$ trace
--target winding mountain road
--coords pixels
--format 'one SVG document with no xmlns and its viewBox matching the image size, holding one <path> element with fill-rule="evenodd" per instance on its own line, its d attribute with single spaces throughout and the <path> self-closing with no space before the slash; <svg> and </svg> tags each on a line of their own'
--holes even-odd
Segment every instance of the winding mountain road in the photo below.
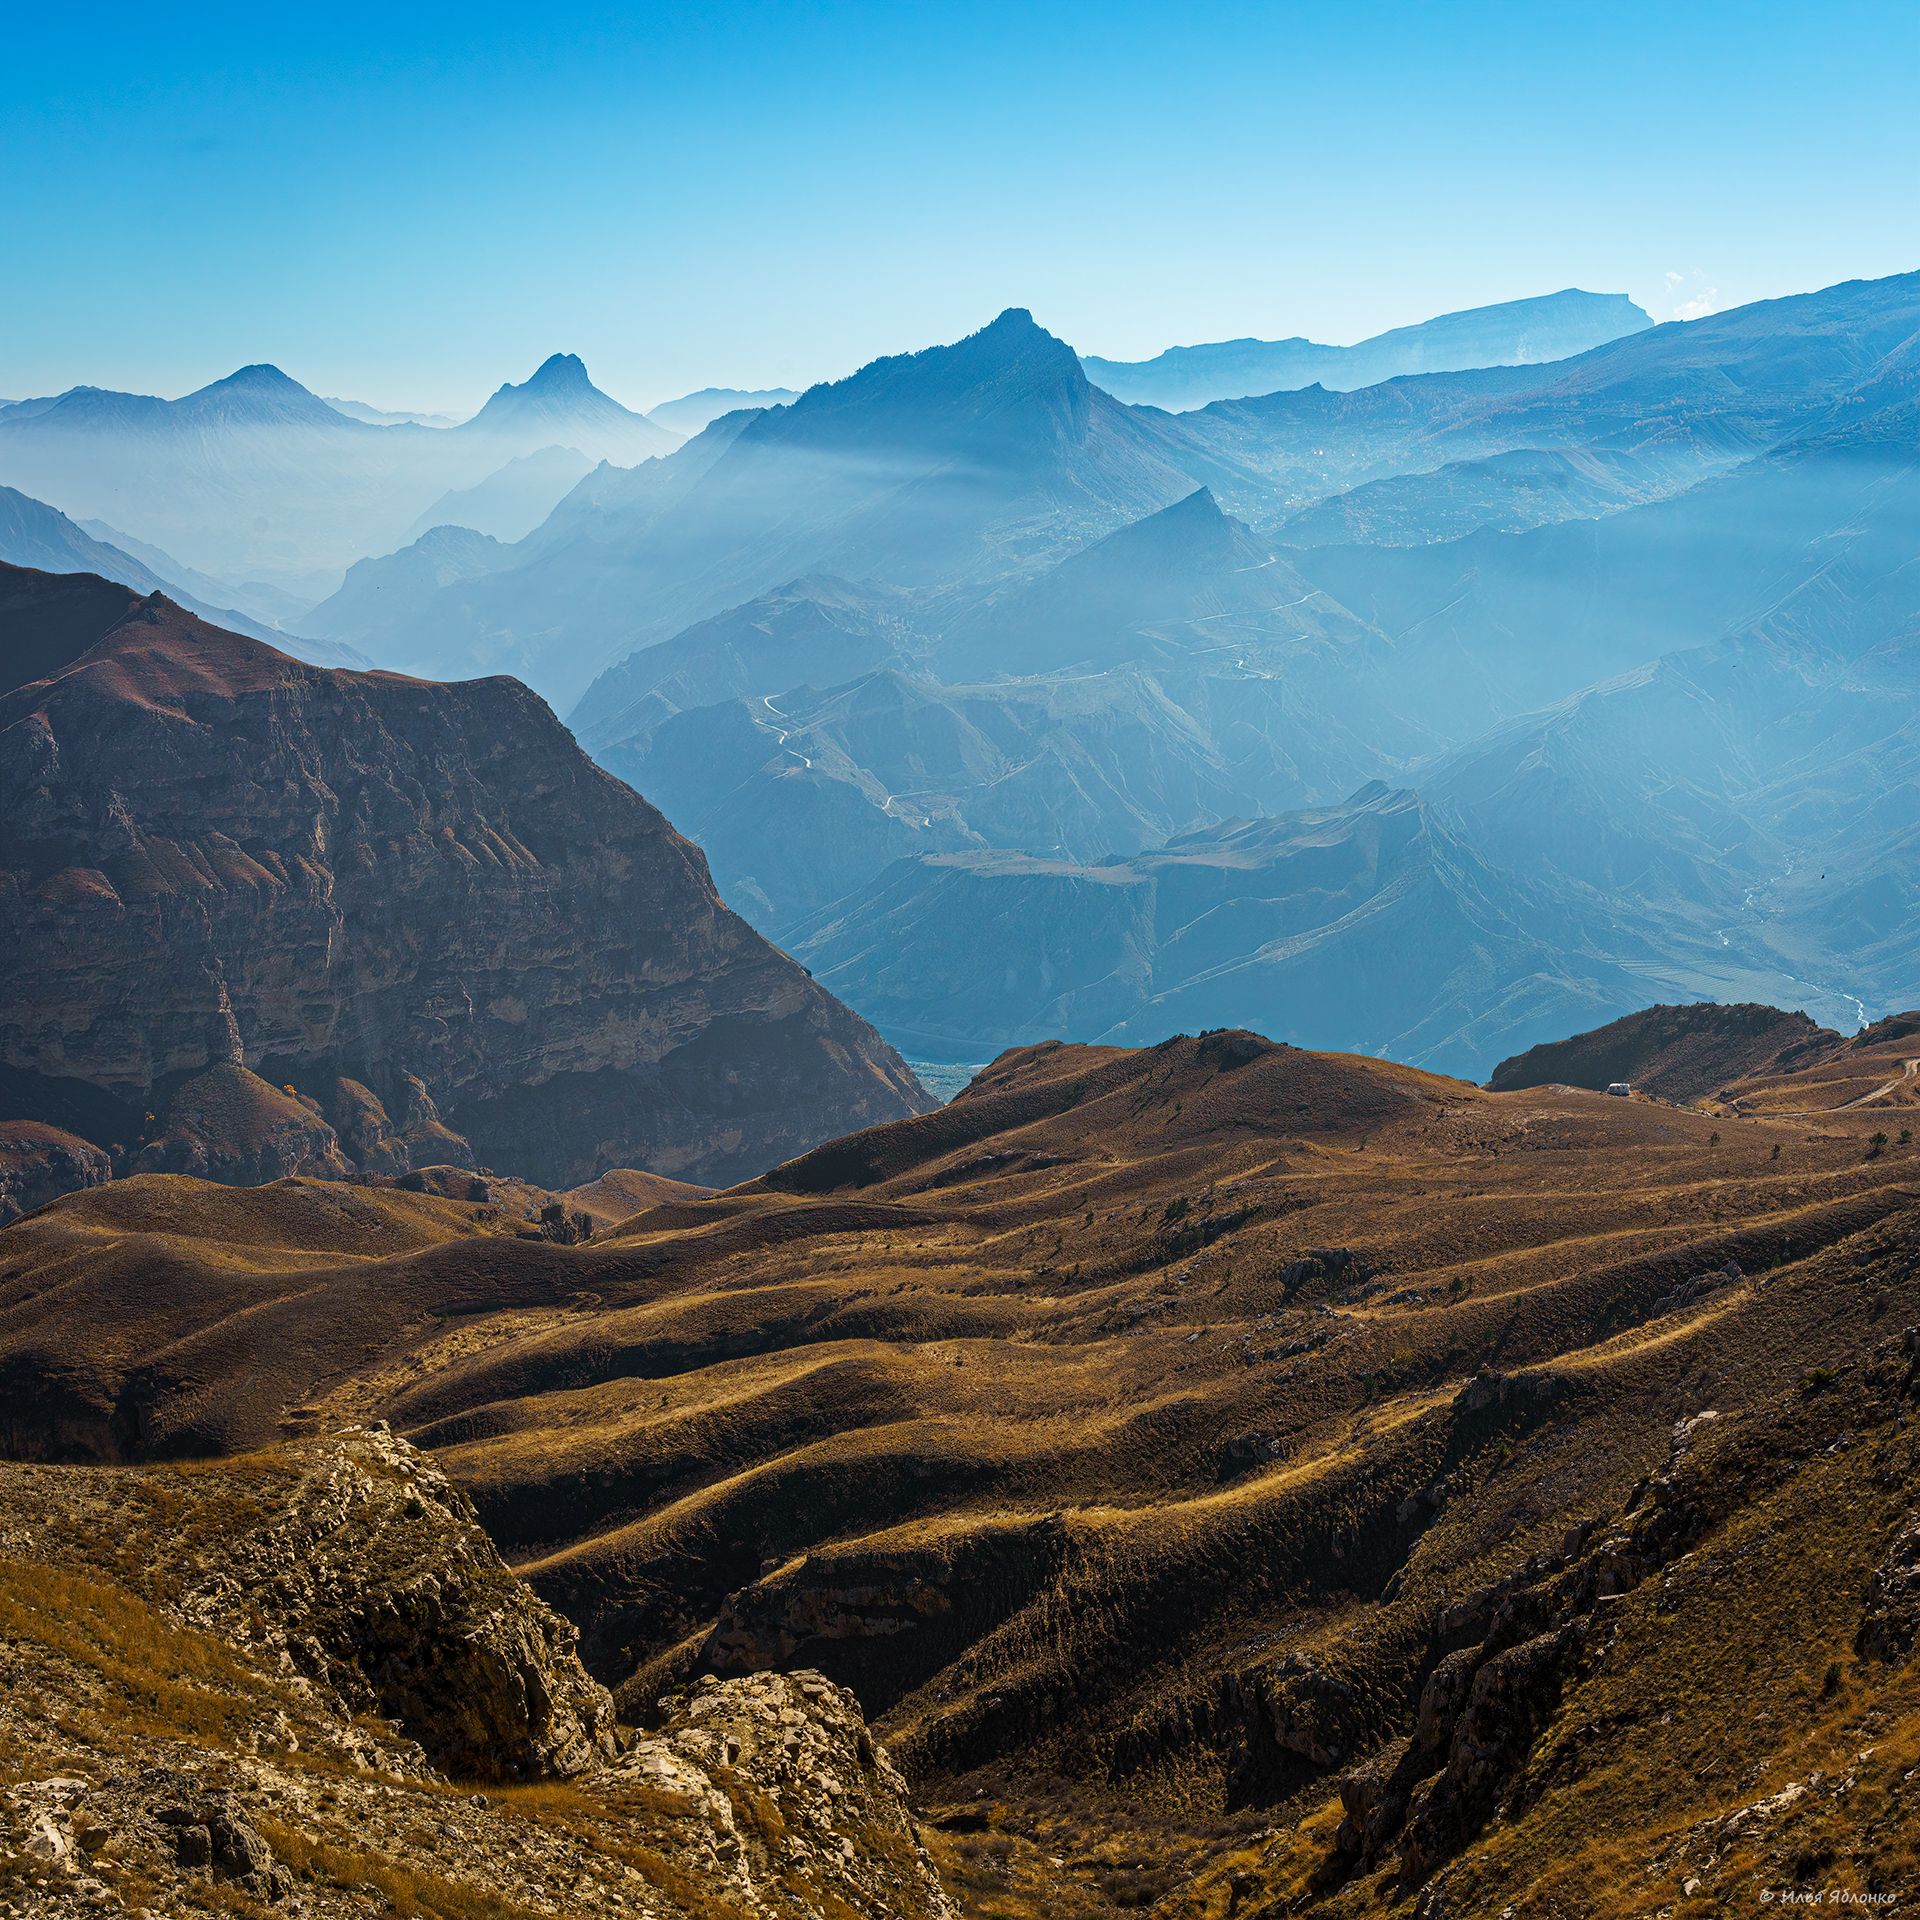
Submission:
<svg viewBox="0 0 1920 1920">
<path fill-rule="evenodd" d="M 1920 1074 L 1920 1058 L 1910 1058 L 1904 1061 L 1903 1072 L 1863 1095 L 1841 1106 L 1833 1111 L 1845 1111 L 1865 1106 L 1888 1095 Z"/>
</svg>

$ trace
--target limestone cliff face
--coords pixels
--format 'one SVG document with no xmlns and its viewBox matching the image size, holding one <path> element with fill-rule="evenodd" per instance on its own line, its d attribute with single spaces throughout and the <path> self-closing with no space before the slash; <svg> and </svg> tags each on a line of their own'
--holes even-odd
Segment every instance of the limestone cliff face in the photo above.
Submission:
<svg viewBox="0 0 1920 1920">
<path fill-rule="evenodd" d="M 708 1181 L 738 1178 L 848 1129 L 921 1109 L 926 1100 L 897 1055 L 720 903 L 702 855 L 631 789 L 597 769 L 533 693 L 504 677 L 452 685 L 312 668 L 104 580 L 0 569 L 0 814 L 0 1111 L 72 1125 L 155 1166 L 246 1179 L 338 1163 L 388 1173 L 411 1157 L 444 1162 L 454 1150 L 558 1187 L 623 1163 Z"/>
<path fill-rule="evenodd" d="M 33 1121 L 0 1121 L 0 1226 L 64 1193 L 101 1184 L 111 1178 L 111 1162 L 106 1152 L 71 1133 Z"/>
<path fill-rule="evenodd" d="M 180 1609 L 187 1621 L 219 1633 L 244 1616 L 258 1641 L 350 1713 L 375 1714 L 405 1730 L 435 1766 L 458 1777 L 508 1781 L 575 1776 L 615 1756 L 613 1701 L 577 1661 L 577 1631 L 512 1575 L 478 1523 L 470 1503 L 429 1459 L 377 1425 L 286 1451 L 272 1501 L 257 1501 L 243 1524 L 222 1524 L 203 1562 L 182 1568 Z"/>
<path fill-rule="evenodd" d="M 459 1495 L 427 1458 L 376 1426 L 215 1463 L 123 1470 L 0 1464 L 0 1607 L 8 1684 L 0 1689 L 0 1914 L 79 1920 L 106 1913 L 279 1912 L 321 1920 L 375 1920 L 391 1914 L 633 1915 L 639 1920 L 955 1920 L 897 1771 L 847 1691 L 812 1672 L 712 1681 L 658 1703 L 646 1731 L 616 1725 L 609 1696 L 580 1666 L 570 1627 L 507 1569 Z"/>
</svg>

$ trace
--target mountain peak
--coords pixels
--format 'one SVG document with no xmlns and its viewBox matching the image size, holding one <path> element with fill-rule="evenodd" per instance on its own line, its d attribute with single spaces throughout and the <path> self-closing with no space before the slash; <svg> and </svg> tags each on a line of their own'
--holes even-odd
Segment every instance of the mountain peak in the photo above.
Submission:
<svg viewBox="0 0 1920 1920">
<path fill-rule="evenodd" d="M 1209 487 L 1203 485 L 1161 511 L 1159 517 L 1166 523 L 1180 522 L 1192 525 L 1224 524 L 1228 518 Z"/>
<path fill-rule="evenodd" d="M 1120 528 L 1100 542 L 1061 564 L 1070 569 L 1084 556 L 1089 560 L 1103 550 L 1108 563 L 1124 558 L 1130 566 L 1149 560 L 1159 568 L 1177 568 L 1190 565 L 1208 569 L 1231 565 L 1243 544 L 1249 561 L 1259 551 L 1242 524 L 1226 514 L 1209 488 L 1202 485 L 1173 503 Z"/>
<path fill-rule="evenodd" d="M 579 391 L 592 391 L 593 387 L 583 361 L 573 353 L 554 353 L 539 366 L 520 391 L 556 391 L 564 388 Z"/>
<path fill-rule="evenodd" d="M 188 421 L 199 425 L 216 418 L 235 424 L 305 424 L 333 428 L 345 424 L 344 417 L 272 363 L 250 363 L 171 404 Z"/>
<path fill-rule="evenodd" d="M 272 363 L 252 363 L 236 370 L 231 374 L 198 391 L 205 393 L 221 391 L 261 391 L 306 393 L 306 389 Z"/>
<path fill-rule="evenodd" d="M 555 353 L 542 362 L 524 383 L 504 382 L 469 424 L 497 422 L 510 417 L 578 412 L 584 409 L 593 413 L 639 420 L 593 385 L 583 361 L 572 353 Z"/>
<path fill-rule="evenodd" d="M 963 348 L 986 349 L 993 353 L 1009 357 L 1041 354 L 1073 361 L 1077 369 L 1077 358 L 1062 340 L 1036 322 L 1029 309 L 1016 307 L 1003 310 L 994 320 L 958 344 Z"/>
<path fill-rule="evenodd" d="M 1004 393 L 1009 381 L 1029 392 L 1056 391 L 1082 398 L 1086 384 L 1077 356 L 1066 343 L 1037 323 L 1026 308 L 1007 308 L 988 325 L 950 347 L 913 356 L 913 363 L 962 384 L 979 383 Z"/>
</svg>

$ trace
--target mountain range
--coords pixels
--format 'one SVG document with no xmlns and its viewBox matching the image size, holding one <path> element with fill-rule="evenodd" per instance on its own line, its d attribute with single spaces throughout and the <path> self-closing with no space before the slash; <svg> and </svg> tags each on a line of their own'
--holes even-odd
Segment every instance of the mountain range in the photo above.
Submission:
<svg viewBox="0 0 1920 1920">
<path fill-rule="evenodd" d="M 1094 383 L 1125 401 L 1184 412 L 1213 402 L 1313 386 L 1338 391 L 1370 386 L 1405 375 L 1562 360 L 1654 325 L 1650 317 L 1628 298 L 1572 290 L 1459 312 L 1392 330 L 1343 348 L 1296 338 L 1272 341 L 1249 339 L 1171 348 L 1148 360 L 1126 363 L 1083 354 L 1082 363 Z"/>
<path fill-rule="evenodd" d="M 1411 793 L 1373 783 L 1341 804 L 1193 831 L 1143 852 L 1085 864 L 1012 851 L 924 854 L 887 869 L 860 891 L 793 929 L 788 941 L 822 982 L 851 1000 L 912 1053 L 950 1059 L 1055 1037 L 1117 1043 L 1219 1027 L 1245 1008 L 1262 1009 L 1281 1039 L 1420 1062 L 1473 1076 L 1517 1034 L 1557 1033 L 1638 1003 L 1640 983 L 1631 969 L 1659 952 L 1643 940 L 1605 939 L 1550 884 L 1493 869 L 1446 817 Z"/>
<path fill-rule="evenodd" d="M 293 637 L 232 607 L 209 606 L 188 590 L 189 585 L 211 594 L 221 590 L 221 583 L 176 566 L 168 556 L 150 548 L 137 554 L 112 539 L 114 530 L 99 522 L 85 529 L 52 508 L 11 488 L 0 487 L 0 564 L 52 573 L 96 573 L 142 593 L 163 593 L 187 610 L 226 628 L 278 646 L 318 665 L 367 666 L 365 658 L 334 643 Z"/>
<path fill-rule="evenodd" d="M 1474 314 L 1379 350 L 1507 361 L 1162 408 L 1116 397 L 1026 312 L 762 407 L 733 392 L 673 447 L 560 354 L 459 427 L 359 419 L 264 367 L 174 403 L 88 390 L 1 413 L 0 588 L 0 1914 L 211 1913 L 485 1920 L 632 1913 L 654 1920 L 1598 1920 L 1901 1901 L 1920 1852 L 1920 274 L 1651 327 L 1534 364 L 1559 336 Z"/>
<path fill-rule="evenodd" d="M 354 560 L 390 549 L 448 491 L 474 487 L 515 459 L 561 446 L 593 460 L 643 460 L 678 446 L 681 437 L 628 410 L 594 387 L 576 356 L 555 354 L 524 383 L 503 385 L 471 420 L 443 429 L 412 420 L 372 421 L 341 411 L 270 365 L 251 366 L 175 401 L 89 388 L 17 403 L 0 415 L 0 480 L 81 520 L 102 519 L 218 578 L 266 581 L 298 597 L 303 609 L 326 595 Z"/>
<path fill-rule="evenodd" d="M 739 410 L 753 410 L 786 404 L 800 397 L 796 389 L 778 388 L 748 390 L 724 387 L 709 387 L 648 408 L 648 418 L 683 437 L 692 438 L 721 416 Z"/>
<path fill-rule="evenodd" d="M 799 578 L 634 655 L 599 683 L 574 717 L 589 745 L 708 845 L 724 889 L 912 1052 L 974 1060 L 1017 1038 L 1130 1039 L 1231 1021 L 1478 1075 L 1524 1046 L 1669 993 L 1779 1002 L 1846 1026 L 1908 996 L 1920 955 L 1909 870 L 1920 805 L 1914 758 L 1915 361 L 1920 282 L 1908 275 L 1635 335 L 1560 366 L 1425 377 L 1340 397 L 1352 438 L 1327 433 L 1317 457 L 1411 467 L 1322 502 L 1320 538 L 1296 544 L 1297 512 L 1238 519 L 1217 496 L 1252 492 L 1249 418 L 1297 396 L 1183 415 L 1181 431 L 1225 441 L 1239 468 L 1129 525 L 960 592 Z M 1339 975 L 1392 981 L 1407 877 L 1382 867 L 1366 900 L 1293 890 L 1248 849 L 1301 832 L 1340 842 L 1379 805 L 1371 782 L 1419 818 L 1459 957 L 1347 1002 Z M 1521 462 L 1594 484 L 1584 500 L 1529 506 L 1514 488 L 1473 489 Z M 1232 879 L 1215 905 L 1190 907 L 1167 874 Z M 1400 486 L 1387 528 L 1371 503 L 1328 540 L 1325 515 Z M 1486 452 L 1421 475 L 1416 465 L 1468 432 Z M 1234 932 L 1232 952 L 1182 931 L 1189 910 Z M 1366 438 L 1390 407 L 1397 446 Z M 1538 432 L 1580 448 L 1517 448 Z M 1310 969 L 1338 955 L 1332 989 Z"/>
<path fill-rule="evenodd" d="M 907 1044 L 974 1061 L 1010 1038 L 1151 1039 L 1198 1018 L 1405 1056 L 1477 1077 L 1532 1043 L 1662 997 L 1774 1001 L 1843 1027 L 1912 996 L 1914 535 L 1920 512 L 1914 460 L 1920 276 L 1905 274 L 1628 333 L 1566 359 L 1397 376 L 1351 391 L 1279 391 L 1174 415 L 1105 393 L 1068 346 L 1016 309 L 958 343 L 885 359 L 778 405 L 723 412 L 664 458 L 592 467 L 556 440 L 420 502 L 408 544 L 362 557 L 298 629 L 396 670 L 438 678 L 509 672 L 564 706 L 583 745 L 705 847 L 722 895 Z M 563 355 L 454 431 L 339 427 L 348 436 L 464 443 L 520 419 L 536 441 L 568 407 L 632 423 Z M 1383 813 L 1418 830 L 1361 892 L 1297 887 L 1296 837 L 1365 844 Z M 1422 974 L 1396 973 L 1408 908 L 1434 887 L 1448 959 Z M 1371 1007 L 1324 984 L 1318 965 L 1390 983 Z M 1178 885 L 1214 887 L 1202 941 Z M 1481 314 L 1441 331 L 1491 353 Z M 982 914 L 982 934 L 957 955 L 955 912 Z M 1125 960 L 1058 966 L 1118 940 Z"/>
<path fill-rule="evenodd" d="M 790 405 L 723 416 L 667 461 L 593 475 L 486 577 L 446 587 L 427 619 L 372 623 L 332 605 L 319 608 L 313 629 L 416 671 L 446 675 L 477 659 L 522 676 L 561 706 L 578 701 L 577 723 L 590 736 L 623 701 L 617 663 L 643 646 L 806 573 L 823 572 L 909 589 L 937 601 L 1060 557 L 1090 534 L 1109 531 L 1192 490 L 1214 464 L 1171 420 L 1120 405 L 1088 382 L 1071 350 L 1021 311 L 1011 311 L 960 343 L 876 362 L 845 380 L 811 389 Z"/>
</svg>

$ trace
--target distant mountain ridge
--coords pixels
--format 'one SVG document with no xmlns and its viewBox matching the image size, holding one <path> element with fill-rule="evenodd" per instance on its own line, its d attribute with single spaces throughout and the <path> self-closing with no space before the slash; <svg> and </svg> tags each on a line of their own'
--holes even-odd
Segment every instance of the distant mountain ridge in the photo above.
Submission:
<svg viewBox="0 0 1920 1920">
<path fill-rule="evenodd" d="M 439 526 L 465 527 L 505 542 L 518 541 L 540 525 L 577 482 L 592 470 L 595 463 L 574 448 L 556 445 L 513 458 L 475 486 L 448 491 L 424 511 L 407 532 L 412 540 Z"/>
<path fill-rule="evenodd" d="M 518 453 L 532 452 L 537 446 L 580 444 L 580 450 L 628 465 L 679 446 L 681 436 L 641 414 L 632 412 L 593 385 L 579 356 L 558 352 L 547 359 L 523 384 L 503 383 L 474 416 L 450 431 L 468 437 L 488 437 L 510 441 Z"/>
<path fill-rule="evenodd" d="M 1361 483 L 1529 449 L 1601 450 L 1670 462 L 1679 485 L 1724 469 L 1798 435 L 1841 424 L 1854 404 L 1871 413 L 1894 401 L 1920 318 L 1920 272 L 1848 283 L 1639 331 L 1559 362 L 1407 376 L 1344 393 L 1313 387 L 1215 403 L 1181 417 L 1181 425 L 1218 454 L 1225 472 L 1258 476 L 1247 495 L 1222 492 L 1223 505 L 1259 518 L 1279 500 L 1292 507 L 1328 498 Z"/>
<path fill-rule="evenodd" d="M 102 519 L 212 575 L 269 583 L 310 605 L 333 590 L 354 560 L 391 551 L 442 495 L 477 486 L 511 461 L 557 445 L 576 449 L 589 460 L 641 461 L 678 447 L 679 436 L 628 410 L 595 387 L 576 356 L 555 354 L 524 383 L 503 385 L 470 421 L 450 427 L 362 417 L 374 410 L 335 407 L 272 365 L 252 365 L 175 400 L 84 387 L 16 404 L 0 413 L 0 480 L 81 520 Z"/>
<path fill-rule="evenodd" d="M 448 588 L 427 622 L 356 640 L 392 663 L 428 672 L 458 672 L 461 658 L 496 659 L 561 702 L 581 701 L 573 719 L 590 735 L 626 702 L 616 663 L 642 647 L 806 574 L 824 573 L 932 595 L 964 590 L 1055 561 L 1084 540 L 1179 499 L 1215 476 L 1219 463 L 1176 422 L 1119 404 L 1088 382 L 1073 351 L 1017 308 L 960 342 L 884 359 L 777 408 L 724 416 L 667 460 L 589 477 L 485 582 Z M 586 691 L 603 669 L 608 684 Z"/>
<path fill-rule="evenodd" d="M 234 609 L 203 603 L 140 557 L 81 528 L 58 511 L 11 488 L 0 486 L 0 564 L 52 573 L 94 573 L 141 593 L 163 593 L 197 616 L 322 666 L 365 667 L 368 663 L 349 648 L 330 641 L 307 641 L 263 624 Z"/>
<path fill-rule="evenodd" d="M 1004 974 L 955 972 L 937 1022 L 906 1007 L 912 967 L 932 982 L 974 938 L 950 909 L 1094 899 L 1054 869 L 1138 868 L 1127 894 L 1111 870 L 1083 883 L 1107 903 L 1160 897 L 1172 848 L 1262 819 L 1358 845 L 1379 828 L 1347 805 L 1373 782 L 1418 813 L 1433 911 L 1490 962 L 1381 992 L 1409 1017 L 1342 1033 L 1478 1074 L 1529 1042 L 1658 1000 L 1777 1001 L 1842 1029 L 1910 996 L 1920 912 L 1920 577 L 1910 564 L 1920 512 L 1920 275 L 1897 275 L 1635 332 L 1565 360 L 1405 375 L 1356 391 L 1286 390 L 1173 415 L 1104 393 L 1068 346 L 1015 308 L 960 342 L 884 359 L 778 407 L 727 412 L 662 460 L 594 467 L 524 539 L 446 525 L 362 562 L 311 619 L 325 635 L 408 672 L 529 674 L 560 698 L 600 669 L 569 714 L 586 746 L 702 842 L 726 896 L 782 945 L 834 936 L 844 979 L 876 982 L 899 1032 L 941 1030 L 965 1058 L 1013 1016 Z M 1184 921 L 1129 935 L 1159 981 L 1124 1018 L 1132 1038 L 1185 1015 L 1305 1031 L 1259 996 L 1305 983 L 1333 1008 L 1347 977 L 1316 983 L 1305 947 L 1276 969 L 1254 951 L 1261 916 L 1220 901 L 1211 922 L 1253 942 L 1190 997 Z M 1411 940 L 1384 880 L 1342 931 L 1314 938 L 1357 978 L 1396 979 L 1380 939 Z M 426 519 L 461 518 L 518 471 L 508 462 L 422 503 Z M 358 429 L 363 442 L 460 441 L 464 432 Z M 1231 856 L 1182 856 L 1188 876 L 1250 856 L 1242 838 Z M 545 382 L 578 395 L 585 370 L 556 362 Z M 841 938 L 887 960 L 884 981 Z"/>
<path fill-rule="evenodd" d="M 1123 362 L 1083 354 L 1082 363 L 1093 381 L 1124 401 L 1183 411 L 1219 401 L 1317 385 L 1334 391 L 1359 388 L 1406 375 L 1560 360 L 1654 325 L 1649 315 L 1625 296 L 1566 291 L 1448 314 L 1368 338 L 1351 346 L 1327 346 L 1298 337 L 1271 341 L 1252 339 L 1171 348 L 1145 361 Z"/>
<path fill-rule="evenodd" d="M 789 936 L 793 950 L 903 1045 L 936 1058 L 1051 1038 L 1130 1045 L 1217 1026 L 1243 1012 L 1299 1045 L 1381 1054 L 1456 1073 L 1493 1054 L 1503 1033 L 1564 1032 L 1570 1020 L 1632 1004 L 1633 980 L 1616 960 L 1580 950 L 1579 928 L 1550 892 L 1493 872 L 1450 822 L 1411 792 L 1373 783 L 1338 805 L 1197 830 L 1140 853 L 1088 864 L 1011 852 L 930 854 L 899 863 Z"/>
<path fill-rule="evenodd" d="M 450 427 L 458 423 L 454 416 L 417 410 L 393 410 L 376 408 L 364 402 L 333 396 L 323 396 L 326 404 L 350 418 L 372 425 L 411 424 L 438 427 Z"/>
<path fill-rule="evenodd" d="M 646 409 L 648 418 L 684 437 L 693 437 L 722 415 L 739 410 L 756 410 L 789 403 L 800 397 L 797 390 L 778 388 L 752 390 L 711 386 Z"/>
</svg>

